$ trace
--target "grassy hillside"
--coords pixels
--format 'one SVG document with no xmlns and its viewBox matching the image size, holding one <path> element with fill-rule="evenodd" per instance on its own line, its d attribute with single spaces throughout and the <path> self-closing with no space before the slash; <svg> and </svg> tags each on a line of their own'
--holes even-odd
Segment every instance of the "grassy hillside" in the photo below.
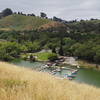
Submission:
<svg viewBox="0 0 100 100">
<path fill-rule="evenodd" d="M 54 22 L 48 19 L 44 19 L 39 17 L 28 16 L 13 14 L 15 15 L 12 15 L 5 17 L 1 19 L 0 20 L 0 30 L 12 30 L 10 29 L 19 30 L 30 30 L 34 28 L 34 29 L 38 28 L 42 25 Z"/>
<path fill-rule="evenodd" d="M 80 84 L 66 80 L 62 80 L 54 77 L 46 73 L 39 72 L 33 71 L 29 69 L 17 67 L 15 65 L 11 65 L 3 62 L 0 62 L 0 100 L 100 100 L 100 89 L 98 89 L 94 87 L 82 84 Z"/>
<path fill-rule="evenodd" d="M 74 31 L 76 31 L 80 33 L 84 33 L 95 34 L 100 34 L 100 20 L 99 19 L 95 19 L 93 20 L 84 20 L 73 22 L 68 24 L 70 28 Z"/>
</svg>

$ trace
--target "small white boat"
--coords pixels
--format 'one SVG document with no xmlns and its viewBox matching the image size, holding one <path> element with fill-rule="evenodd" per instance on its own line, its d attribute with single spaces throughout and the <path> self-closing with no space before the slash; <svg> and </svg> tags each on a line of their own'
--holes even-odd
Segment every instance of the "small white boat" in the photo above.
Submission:
<svg viewBox="0 0 100 100">
<path fill-rule="evenodd" d="M 80 68 L 80 66 L 77 66 L 77 68 Z"/>
</svg>

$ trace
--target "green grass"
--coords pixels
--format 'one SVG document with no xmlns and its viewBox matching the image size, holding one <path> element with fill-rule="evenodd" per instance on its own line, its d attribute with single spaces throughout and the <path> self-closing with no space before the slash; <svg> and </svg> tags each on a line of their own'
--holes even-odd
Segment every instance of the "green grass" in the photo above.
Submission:
<svg viewBox="0 0 100 100">
<path fill-rule="evenodd" d="M 37 59 L 41 61 L 48 61 L 48 58 L 50 54 L 53 54 L 50 52 L 45 52 L 41 53 L 35 53 L 32 55 L 37 56 Z"/>
<path fill-rule="evenodd" d="M 49 59 L 48 60 L 49 55 L 54 54 L 50 52 L 41 52 L 43 53 L 37 52 L 39 53 L 31 53 L 21 54 L 21 58 L 24 59 L 28 58 L 28 56 L 33 55 L 33 56 L 37 56 L 37 59 L 35 60 L 42 61 L 48 61 Z"/>
<path fill-rule="evenodd" d="M 2 30 L 6 30 L 4 29 L 9 30 L 29 30 L 38 28 L 43 25 L 46 24 L 53 22 L 52 21 L 48 19 L 44 19 L 39 17 L 30 16 L 26 16 L 13 14 L 13 15 L 8 16 L 1 19 L 0 20 L 0 29 Z"/>
<path fill-rule="evenodd" d="M 35 60 L 40 61 L 49 61 L 51 59 L 48 59 L 52 56 L 57 55 L 55 53 L 49 52 L 44 52 L 40 53 L 42 52 L 39 52 L 35 53 L 30 53 L 22 54 L 20 55 L 21 59 L 27 60 L 26 59 L 31 55 L 36 56 L 38 58 Z"/>
</svg>

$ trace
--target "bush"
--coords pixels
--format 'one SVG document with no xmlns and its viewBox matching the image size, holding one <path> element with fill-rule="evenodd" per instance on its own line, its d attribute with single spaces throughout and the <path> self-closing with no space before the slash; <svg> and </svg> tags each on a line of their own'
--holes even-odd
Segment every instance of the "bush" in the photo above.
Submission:
<svg viewBox="0 0 100 100">
<path fill-rule="evenodd" d="M 95 51 L 94 61 L 97 63 L 100 63 L 100 46 L 97 46 L 93 48 Z"/>
<path fill-rule="evenodd" d="M 95 54 L 95 50 L 94 52 L 93 47 L 91 43 L 87 42 L 87 45 L 86 43 L 82 44 L 78 44 L 78 43 L 72 46 L 71 50 L 73 51 L 75 57 L 76 56 L 80 58 L 83 59 L 90 61 L 93 61 L 93 58 Z"/>
<path fill-rule="evenodd" d="M 2 11 L 3 17 L 5 17 L 13 14 L 12 10 L 8 8 L 6 8 L 6 9 Z"/>
<path fill-rule="evenodd" d="M 57 55 L 58 54 L 52 53 L 48 55 L 48 59 L 51 61 L 53 61 L 57 59 L 58 58 Z"/>
<path fill-rule="evenodd" d="M 25 45 L 27 49 L 27 51 L 32 53 L 36 52 L 40 50 L 40 46 L 39 42 L 32 42 L 34 43 L 30 42 L 26 42 Z"/>
<path fill-rule="evenodd" d="M 14 42 L 0 42 L 0 60 L 8 61 L 13 59 L 19 57 L 20 53 L 21 53 L 21 49 L 19 48 L 22 47 L 18 44 Z"/>
</svg>

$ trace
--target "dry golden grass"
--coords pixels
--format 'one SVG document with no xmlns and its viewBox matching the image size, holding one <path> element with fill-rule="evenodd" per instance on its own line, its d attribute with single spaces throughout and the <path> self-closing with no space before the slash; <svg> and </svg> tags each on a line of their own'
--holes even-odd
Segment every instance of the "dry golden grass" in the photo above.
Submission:
<svg viewBox="0 0 100 100">
<path fill-rule="evenodd" d="M 59 22 L 53 21 L 55 22 L 51 22 L 40 26 L 39 29 L 40 30 L 46 30 L 50 28 L 56 28 L 63 27 L 67 27 L 65 25 Z"/>
<path fill-rule="evenodd" d="M 68 80 L 62 80 L 53 76 L 52 76 L 47 73 L 45 73 L 33 71 L 30 69 L 17 67 L 17 66 L 2 62 L 0 62 L 0 100 L 100 100 L 100 89 L 98 89 L 94 87 L 82 84 L 77 84 L 79 83 L 72 82 Z"/>
</svg>

